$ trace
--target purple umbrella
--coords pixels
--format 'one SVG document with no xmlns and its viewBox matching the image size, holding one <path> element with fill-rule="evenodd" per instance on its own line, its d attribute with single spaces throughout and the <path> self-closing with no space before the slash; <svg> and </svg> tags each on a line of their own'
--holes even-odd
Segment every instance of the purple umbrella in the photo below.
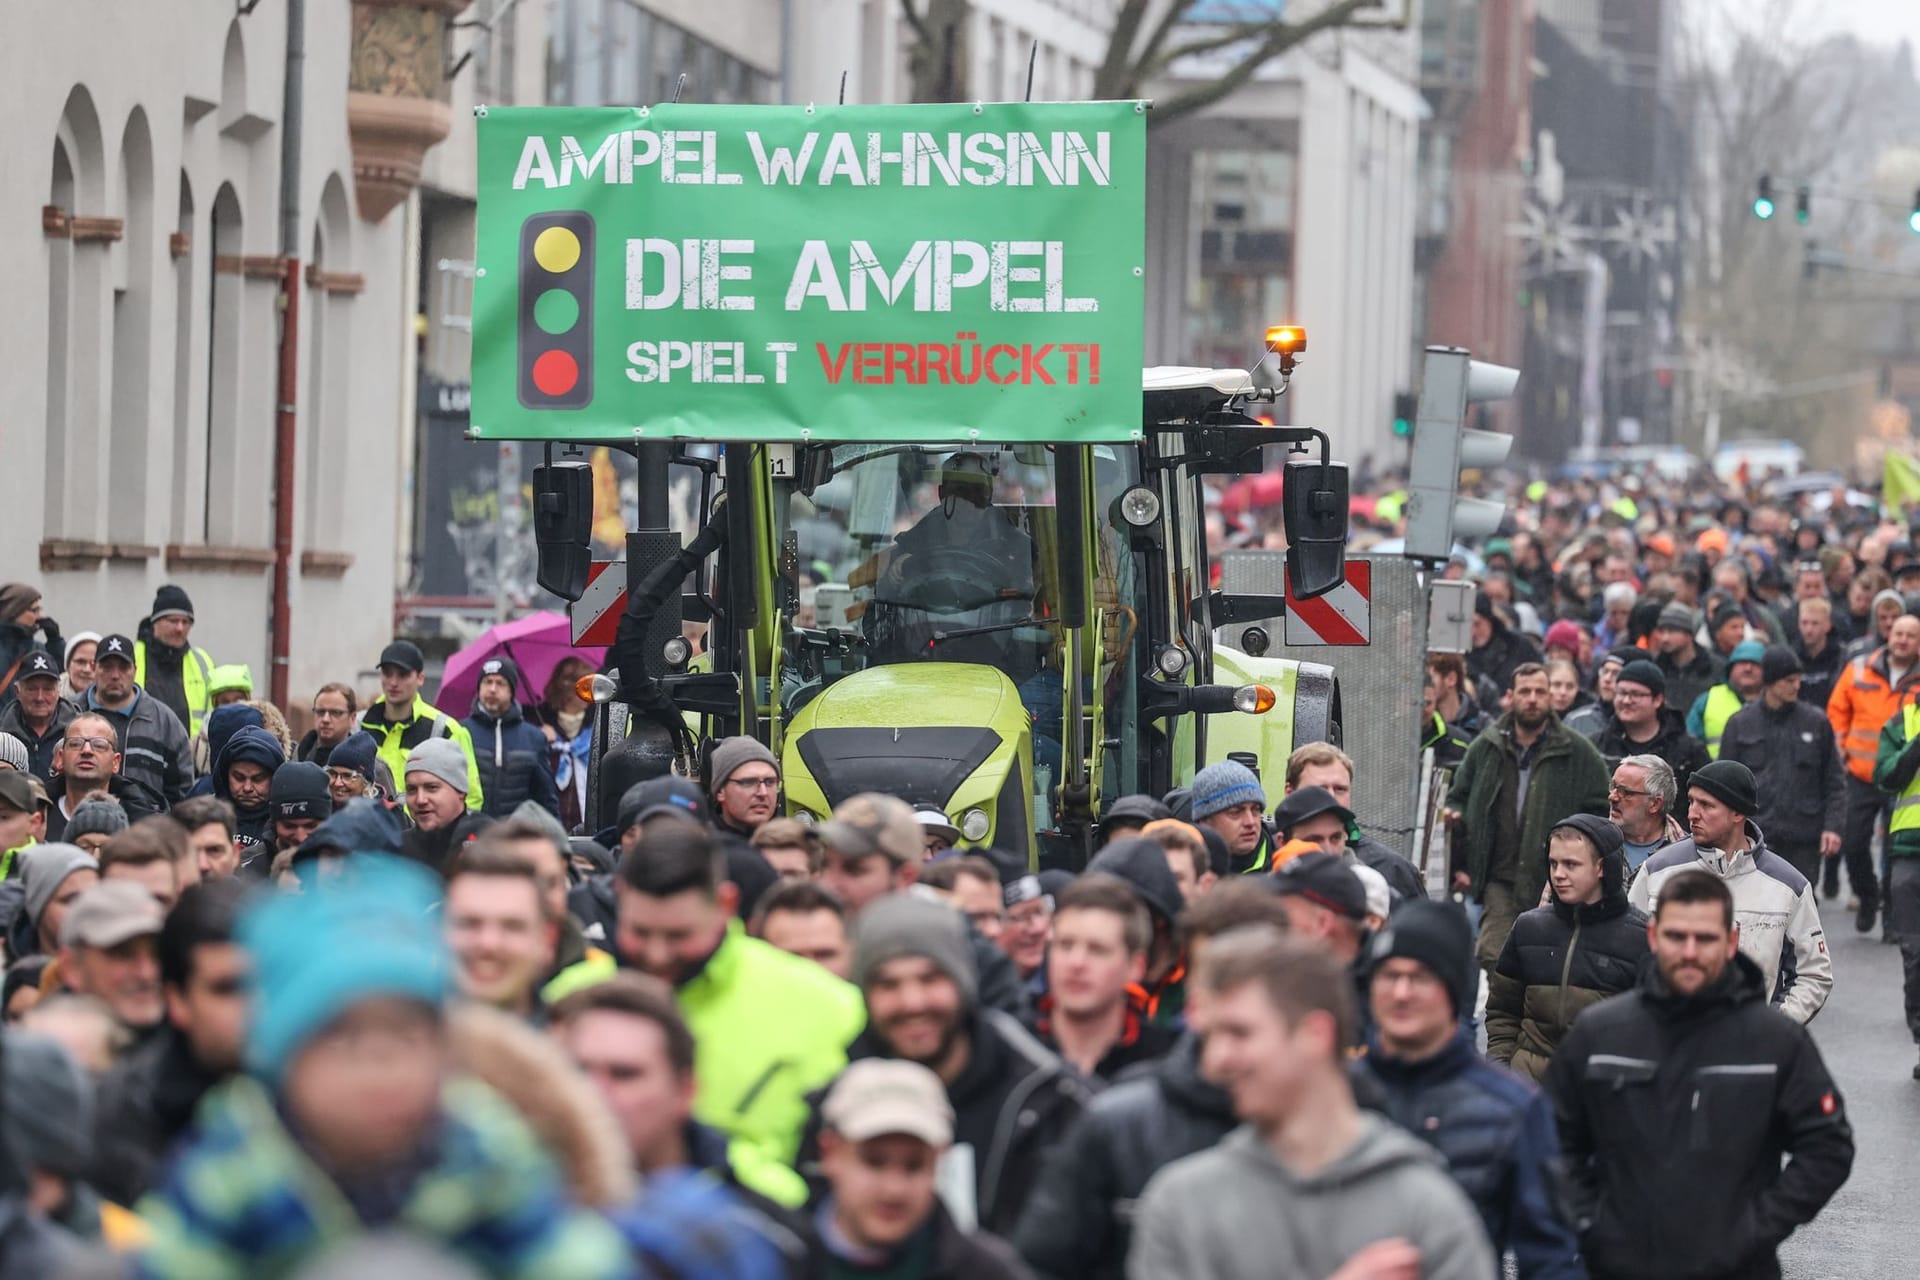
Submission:
<svg viewBox="0 0 1920 1280">
<path fill-rule="evenodd" d="M 584 659 L 596 672 L 603 665 L 605 650 L 601 647 L 573 645 L 568 617 L 558 612 L 542 611 L 491 627 L 473 642 L 447 658 L 434 704 L 442 711 L 459 718 L 471 713 L 484 661 L 502 655 L 513 659 L 523 676 L 518 695 L 521 703 L 536 704 L 557 665 L 570 656 Z"/>
</svg>

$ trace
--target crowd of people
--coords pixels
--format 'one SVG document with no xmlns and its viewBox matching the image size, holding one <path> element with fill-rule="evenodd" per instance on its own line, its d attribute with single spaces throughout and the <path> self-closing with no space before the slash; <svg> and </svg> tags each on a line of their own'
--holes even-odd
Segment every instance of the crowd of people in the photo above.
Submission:
<svg viewBox="0 0 1920 1280">
<path fill-rule="evenodd" d="M 1908 1023 L 1920 1041 L 1920 842 L 1920 601 L 1855 585 L 1920 577 L 1920 556 L 1881 531 L 1759 504 L 1695 514 L 1684 495 L 1643 494 L 1636 510 L 1589 484 L 1534 495 L 1517 531 L 1448 568 L 1480 579 L 1471 652 L 1430 656 L 1424 741 L 1451 770 L 1447 862 L 1425 869 L 1360 826 L 1353 801 L 1370 783 L 1337 745 L 1305 742 L 1284 759 L 1209 764 L 1167 796 L 1107 796 L 1085 868 L 1036 870 L 1021 853 L 969 846 L 947 813 L 879 793 L 843 797 L 817 826 L 783 816 L 781 761 L 751 737 L 706 743 L 697 775 L 637 782 L 603 831 L 585 824 L 586 716 L 565 668 L 535 697 L 506 658 L 487 662 L 465 719 L 425 702 L 422 651 L 398 639 L 379 655 L 380 697 L 365 707 L 345 681 L 318 690 L 308 734 L 192 643 L 192 602 L 167 586 L 134 634 L 61 634 L 31 586 L 0 586 L 0 1012 L 0 1275 L 264 1275 L 1209 1278 L 1381 1279 L 1777 1276 L 1776 1249 L 1846 1181 L 1854 1151 L 1846 1109 L 1807 1030 L 1834 983 L 1820 915 L 1844 863 L 1863 933 L 1882 921 L 1907 960 Z"/>
</svg>

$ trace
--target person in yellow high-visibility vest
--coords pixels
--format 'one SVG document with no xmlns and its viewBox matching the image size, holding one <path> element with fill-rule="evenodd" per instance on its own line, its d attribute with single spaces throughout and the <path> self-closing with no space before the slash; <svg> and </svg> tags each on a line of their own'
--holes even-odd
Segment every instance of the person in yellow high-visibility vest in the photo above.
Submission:
<svg viewBox="0 0 1920 1280">
<path fill-rule="evenodd" d="M 1905 1018 L 1911 1035 L 1920 1045 L 1920 747 L 1920 708 L 1910 695 L 1903 699 L 1900 714 L 1888 717 L 1880 736 L 1873 780 L 1882 792 L 1893 798 L 1887 845 L 1887 871 L 1883 889 L 1887 928 L 1899 943 L 1903 961 Z M 1911 1073 L 1920 1081 L 1920 1064 Z"/>
<path fill-rule="evenodd" d="M 1766 647 L 1757 641 L 1742 641 L 1729 654 L 1726 678 L 1697 697 L 1688 711 L 1686 723 L 1688 734 L 1705 744 L 1710 759 L 1719 759 L 1725 724 L 1732 716 L 1760 694 L 1764 682 L 1762 664 Z"/>
<path fill-rule="evenodd" d="M 404 787 L 409 753 L 418 745 L 432 738 L 449 738 L 459 745 L 466 759 L 471 786 L 466 795 L 466 809 L 481 810 L 485 798 L 469 731 L 460 721 L 432 707 L 419 693 L 424 684 L 424 656 L 414 643 L 397 639 L 381 652 L 379 666 L 383 697 L 366 710 L 359 725 L 376 740 L 378 758 L 386 763 L 397 785 Z"/>
<path fill-rule="evenodd" d="M 189 637 L 195 621 L 193 605 L 184 588 L 167 583 L 158 589 L 150 612 L 134 644 L 134 681 L 150 696 L 173 711 L 191 737 L 199 733 L 211 704 L 211 686 L 215 663 L 206 650 L 190 646 Z"/>
</svg>

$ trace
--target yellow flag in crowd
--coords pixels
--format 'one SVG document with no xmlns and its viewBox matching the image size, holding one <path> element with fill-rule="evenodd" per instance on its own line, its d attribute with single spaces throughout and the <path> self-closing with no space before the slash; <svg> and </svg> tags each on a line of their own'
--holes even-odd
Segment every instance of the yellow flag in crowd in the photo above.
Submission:
<svg viewBox="0 0 1920 1280">
<path fill-rule="evenodd" d="M 1901 513 L 1909 504 L 1920 504 L 1920 462 L 1910 456 L 1889 449 L 1884 455 L 1883 472 L 1883 503 L 1890 512 Z"/>
</svg>

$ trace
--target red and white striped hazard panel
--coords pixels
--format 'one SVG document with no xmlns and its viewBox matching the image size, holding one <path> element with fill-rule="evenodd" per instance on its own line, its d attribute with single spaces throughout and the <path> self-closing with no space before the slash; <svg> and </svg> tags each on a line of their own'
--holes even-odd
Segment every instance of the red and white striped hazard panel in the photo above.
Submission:
<svg viewBox="0 0 1920 1280">
<path fill-rule="evenodd" d="M 1301 600 L 1294 597 L 1290 579 L 1287 588 L 1284 640 L 1288 646 L 1365 646 L 1370 644 L 1371 588 L 1371 560 L 1360 558 L 1345 561 L 1345 582 L 1329 593 L 1310 600 Z"/>
<path fill-rule="evenodd" d="M 573 642 L 578 645 L 609 646 L 614 643 L 620 618 L 626 607 L 627 599 L 625 561 L 595 561 L 590 564 L 587 585 L 580 599 L 568 606 Z"/>
</svg>

